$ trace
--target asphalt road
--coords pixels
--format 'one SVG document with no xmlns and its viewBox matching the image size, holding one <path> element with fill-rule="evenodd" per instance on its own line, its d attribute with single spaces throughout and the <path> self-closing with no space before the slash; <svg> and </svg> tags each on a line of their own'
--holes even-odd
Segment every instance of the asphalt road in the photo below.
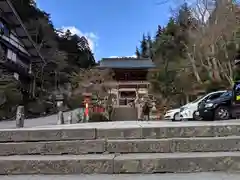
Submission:
<svg viewBox="0 0 240 180">
<path fill-rule="evenodd" d="M 240 174 L 234 174 L 220 173 L 214 172 L 216 173 L 204 173 L 184 174 L 157 174 L 145 175 L 141 174 L 135 175 L 68 175 L 70 176 L 66 175 L 65 176 L 61 175 L 57 176 L 58 175 L 39 175 L 29 176 L 25 175 L 19 176 L 0 176 L 0 180 L 97 180 L 101 179 L 108 180 L 130 180 L 134 179 L 139 180 L 147 180 L 145 179 L 152 180 L 193 180 L 191 179 L 198 180 L 239 180 L 240 178 Z"/>
</svg>

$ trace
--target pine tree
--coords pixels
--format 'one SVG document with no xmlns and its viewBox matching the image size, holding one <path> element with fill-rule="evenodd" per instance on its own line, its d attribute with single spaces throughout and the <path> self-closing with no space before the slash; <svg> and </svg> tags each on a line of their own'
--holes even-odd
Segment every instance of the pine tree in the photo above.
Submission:
<svg viewBox="0 0 240 180">
<path fill-rule="evenodd" d="M 177 23 L 182 27 L 187 28 L 189 27 L 193 18 L 192 19 L 191 11 L 187 3 L 184 3 L 180 8 L 180 9 L 176 18 Z"/>
<path fill-rule="evenodd" d="M 159 24 L 157 30 L 155 37 L 156 41 L 157 40 L 161 37 L 162 32 L 163 34 L 163 29 Z"/>
<path fill-rule="evenodd" d="M 143 37 L 141 43 L 141 47 L 140 45 L 141 49 L 141 57 L 144 58 L 148 58 L 148 43 L 145 35 L 143 33 Z"/>
<path fill-rule="evenodd" d="M 140 52 L 138 47 L 136 47 L 136 51 L 135 54 L 137 58 L 140 58 L 141 56 Z"/>
<path fill-rule="evenodd" d="M 150 34 L 151 33 L 148 33 L 147 38 L 148 48 L 148 52 L 147 53 L 149 58 L 152 58 L 153 52 L 153 43 L 152 38 Z"/>
</svg>

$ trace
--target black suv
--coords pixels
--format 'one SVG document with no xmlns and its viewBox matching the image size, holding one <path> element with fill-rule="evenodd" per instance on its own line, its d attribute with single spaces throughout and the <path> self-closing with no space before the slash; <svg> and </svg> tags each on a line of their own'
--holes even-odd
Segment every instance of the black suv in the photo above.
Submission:
<svg viewBox="0 0 240 180">
<path fill-rule="evenodd" d="M 209 101 L 200 104 L 198 108 L 198 112 L 201 119 L 206 120 L 226 120 L 231 118 L 232 117 L 231 112 L 232 93 L 232 91 L 226 91 L 226 92 L 222 94 L 219 98 Z"/>
</svg>

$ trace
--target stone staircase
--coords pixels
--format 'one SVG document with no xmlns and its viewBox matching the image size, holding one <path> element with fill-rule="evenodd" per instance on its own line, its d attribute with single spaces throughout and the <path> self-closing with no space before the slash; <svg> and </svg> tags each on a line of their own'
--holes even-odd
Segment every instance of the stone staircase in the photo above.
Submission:
<svg viewBox="0 0 240 180">
<path fill-rule="evenodd" d="M 240 171 L 240 122 L 207 122 L 203 123 L 191 122 L 168 123 L 160 122 L 129 122 L 92 123 L 47 127 L 16 129 L 10 129 L 0 130 L 0 174 L 8 175 L 13 174 L 78 174 L 85 173 L 89 174 L 98 173 L 112 174 L 127 173 L 164 173 L 169 172 L 173 173 L 184 172 L 230 171 Z"/>
<path fill-rule="evenodd" d="M 137 109 L 132 107 L 128 107 L 124 106 L 126 107 L 115 107 L 113 110 L 112 120 L 115 121 L 122 121 L 122 120 L 126 121 L 130 121 L 137 120 L 138 118 L 137 113 Z"/>
</svg>

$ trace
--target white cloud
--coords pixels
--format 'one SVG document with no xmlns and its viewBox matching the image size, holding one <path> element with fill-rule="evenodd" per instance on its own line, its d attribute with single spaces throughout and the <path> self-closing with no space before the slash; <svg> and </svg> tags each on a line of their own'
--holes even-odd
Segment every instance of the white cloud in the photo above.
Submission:
<svg viewBox="0 0 240 180">
<path fill-rule="evenodd" d="M 87 41 L 88 39 L 89 47 L 91 48 L 92 52 L 94 52 L 96 47 L 97 47 L 98 43 L 97 45 L 97 42 L 99 38 L 95 33 L 91 32 L 86 32 L 84 33 L 80 30 L 74 26 L 65 26 L 61 27 L 61 30 L 64 32 L 68 30 L 71 30 L 69 31 L 73 34 L 75 34 L 81 37 L 82 36 L 86 37 Z"/>
<path fill-rule="evenodd" d="M 130 58 L 136 58 L 136 55 L 131 55 L 133 56 L 111 56 L 108 58 L 121 58 L 125 57 Z"/>
</svg>

